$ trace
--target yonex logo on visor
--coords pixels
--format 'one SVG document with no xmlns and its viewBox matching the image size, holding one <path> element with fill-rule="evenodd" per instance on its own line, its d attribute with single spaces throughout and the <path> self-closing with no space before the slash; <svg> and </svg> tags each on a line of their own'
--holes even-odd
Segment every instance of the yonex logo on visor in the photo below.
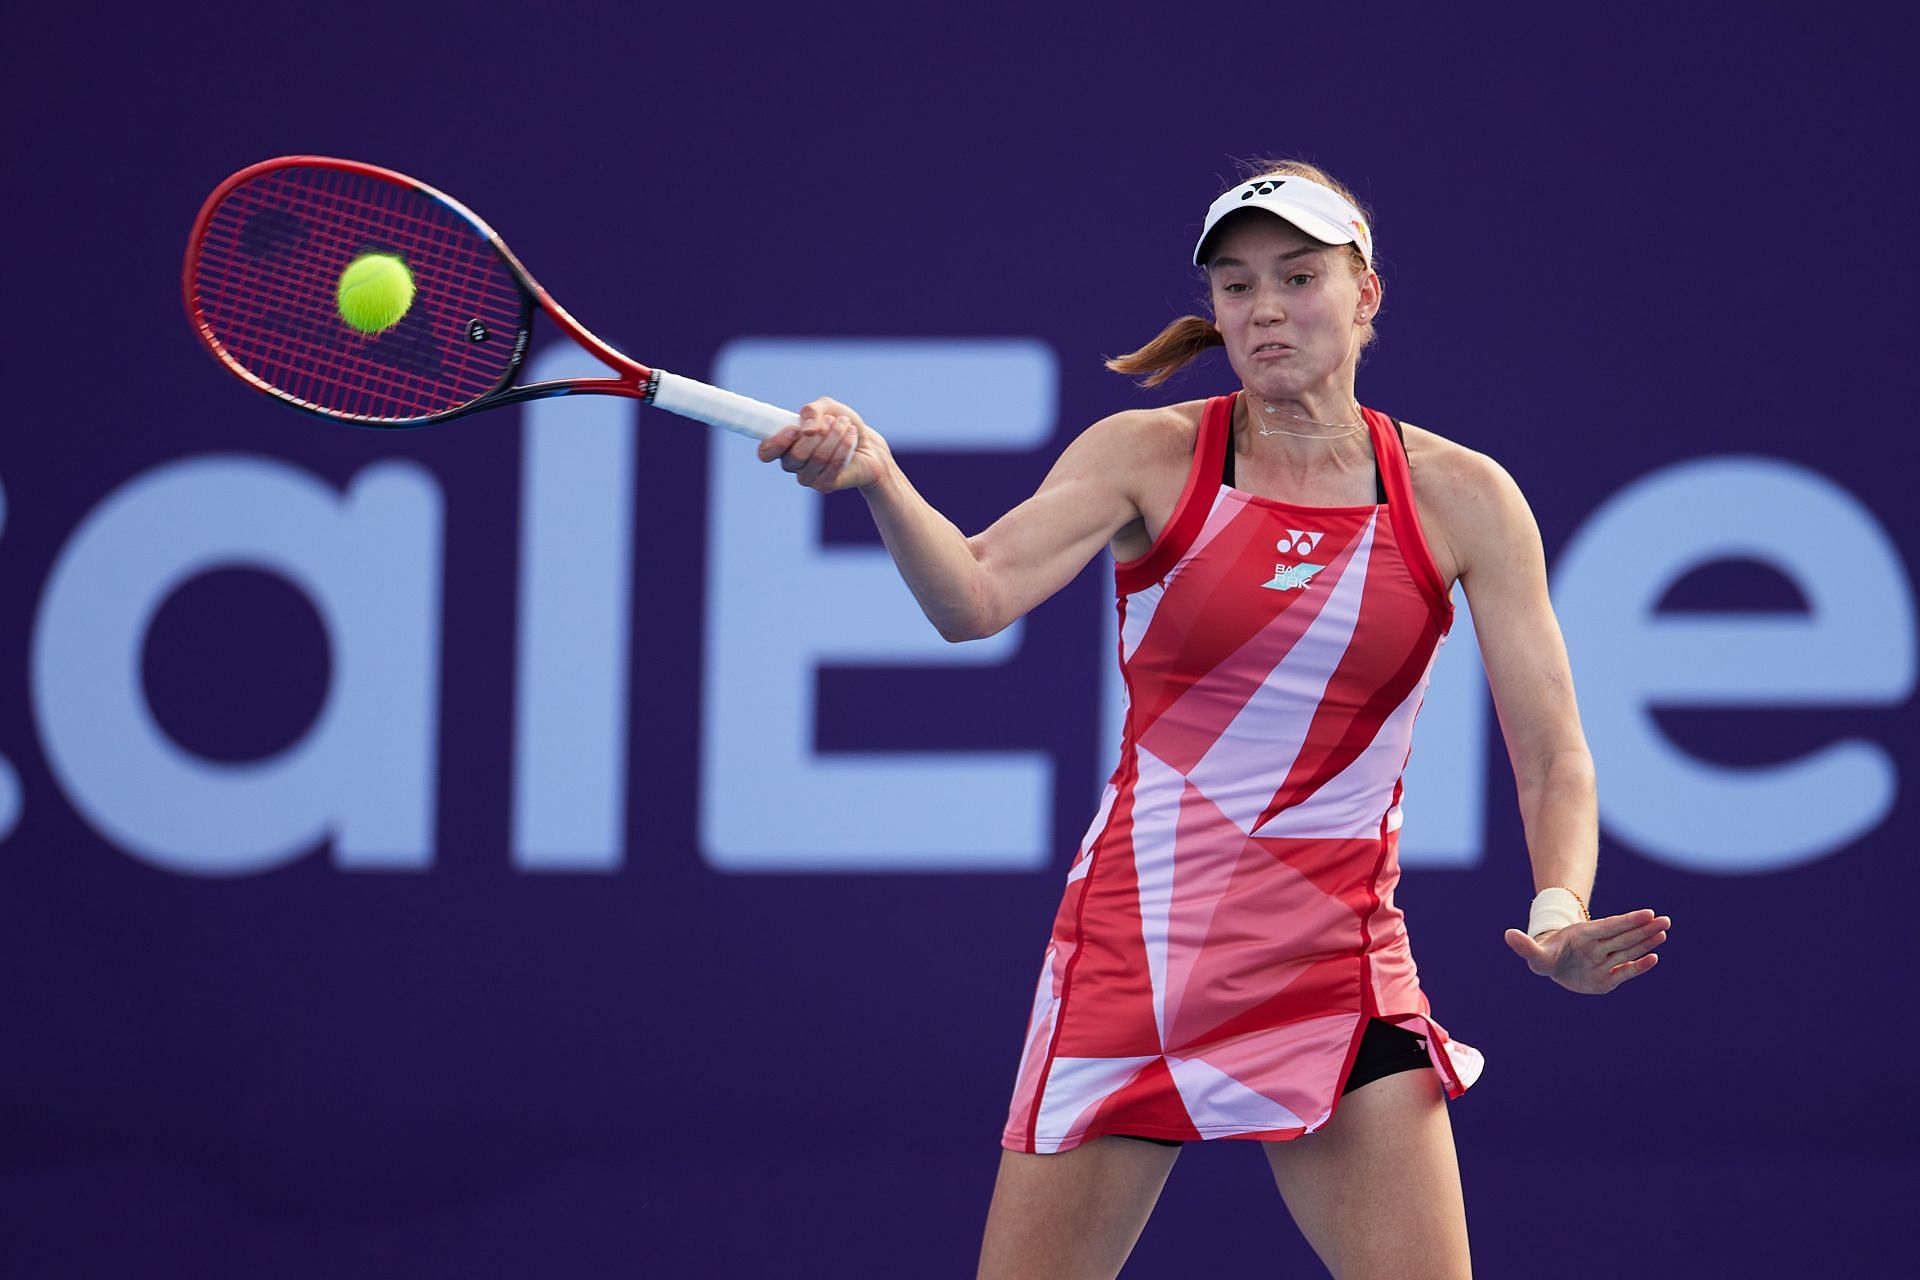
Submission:
<svg viewBox="0 0 1920 1280">
<path fill-rule="evenodd" d="M 1301 177 L 1264 177 L 1245 182 L 1217 198 L 1210 207 L 1194 255 L 1195 265 L 1204 265 L 1204 254 L 1208 238 L 1223 216 L 1250 207 L 1264 209 L 1282 218 L 1315 239 L 1328 244 L 1355 244 L 1370 268 L 1372 251 L 1370 232 L 1358 209 L 1342 195 L 1319 183 Z"/>
</svg>

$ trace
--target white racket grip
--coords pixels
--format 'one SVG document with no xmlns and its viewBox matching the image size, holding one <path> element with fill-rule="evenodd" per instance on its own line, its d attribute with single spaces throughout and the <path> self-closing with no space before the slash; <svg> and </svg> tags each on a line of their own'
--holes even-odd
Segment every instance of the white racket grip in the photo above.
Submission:
<svg viewBox="0 0 1920 1280">
<path fill-rule="evenodd" d="M 709 385 L 693 379 L 663 371 L 654 371 L 657 382 L 651 403 L 671 412 L 748 436 L 756 440 L 765 439 L 784 427 L 798 423 L 797 413 Z"/>
</svg>

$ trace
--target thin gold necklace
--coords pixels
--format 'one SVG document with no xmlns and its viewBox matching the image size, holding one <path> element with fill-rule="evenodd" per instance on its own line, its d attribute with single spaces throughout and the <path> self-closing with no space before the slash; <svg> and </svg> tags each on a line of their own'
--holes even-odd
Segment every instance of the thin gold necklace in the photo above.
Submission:
<svg viewBox="0 0 1920 1280">
<path fill-rule="evenodd" d="M 1269 428 L 1254 424 L 1257 432 L 1262 436 L 1285 435 L 1301 438 L 1326 440 L 1344 438 L 1365 429 L 1364 419 L 1350 423 L 1323 423 L 1261 401 L 1264 411 L 1269 414 L 1280 413 L 1308 424 L 1323 427 L 1345 427 L 1349 429 L 1326 435 L 1293 432 L 1277 428 Z"/>
</svg>

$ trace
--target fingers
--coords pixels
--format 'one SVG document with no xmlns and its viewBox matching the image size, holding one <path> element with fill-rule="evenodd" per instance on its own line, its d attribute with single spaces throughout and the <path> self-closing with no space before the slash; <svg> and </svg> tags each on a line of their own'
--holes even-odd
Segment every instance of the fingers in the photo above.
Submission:
<svg viewBox="0 0 1920 1280">
<path fill-rule="evenodd" d="M 1671 919 L 1643 910 L 1622 916 L 1570 926 L 1569 982 L 1573 989 L 1603 993 L 1650 970 L 1657 962 L 1652 950 L 1666 940 Z M 1628 922 L 1615 932 L 1606 931 L 1624 921 Z"/>
<path fill-rule="evenodd" d="M 803 406 L 796 426 L 783 428 L 759 443 L 756 453 L 761 462 L 777 462 L 802 485 L 827 490 L 858 447 L 861 428 L 859 418 L 851 409 L 829 398 L 819 398 Z"/>
<path fill-rule="evenodd" d="M 1597 954 L 1613 958 L 1617 961 L 1634 959 L 1665 941 L 1671 922 L 1670 917 L 1657 917 L 1643 925 L 1622 932 L 1600 942 L 1596 948 Z"/>
<path fill-rule="evenodd" d="M 783 458 L 808 436 L 808 428 L 813 427 L 828 414 L 851 412 L 846 407 L 828 398 L 819 398 L 804 405 L 799 412 L 797 424 L 791 427 L 784 427 L 759 443 L 756 454 L 761 462 L 769 462 Z M 802 461 L 809 457 L 815 445 L 809 444 L 796 455 Z M 782 467 L 790 472 L 798 472 L 799 466 L 786 466 Z"/>
<path fill-rule="evenodd" d="M 798 427 L 785 427 L 759 442 L 756 452 L 759 460 L 764 463 L 776 460 L 798 439 L 799 431 Z"/>
<path fill-rule="evenodd" d="M 1618 917 L 1577 923 L 1543 934 L 1541 939 L 1533 939 L 1520 929 L 1507 929 L 1504 938 L 1510 948 L 1525 959 L 1534 973 L 1547 975 L 1566 988 L 1584 994 L 1604 994 L 1658 966 L 1660 956 L 1652 949 L 1665 942 L 1671 919 L 1645 910 Z"/>
<path fill-rule="evenodd" d="M 800 425 L 805 426 L 813 421 L 836 415 L 848 415 L 852 413 L 850 407 L 829 397 L 820 397 L 804 405 L 800 412 Z"/>
<path fill-rule="evenodd" d="M 1641 909 L 1628 913 L 1595 919 L 1587 923 L 1593 936 L 1603 940 L 1610 939 L 1655 921 L 1657 917 L 1650 909 Z"/>
<path fill-rule="evenodd" d="M 1624 983 L 1653 969 L 1659 962 L 1658 953 L 1650 953 L 1634 961 L 1616 966 L 1609 971 L 1607 991 L 1611 991 Z"/>
<path fill-rule="evenodd" d="M 1612 991 L 1621 985 L 1650 971 L 1659 964 L 1659 954 L 1653 949 L 1666 941 L 1671 923 L 1670 917 L 1655 914 L 1646 908 L 1614 919 L 1632 921 L 1625 929 L 1609 938 L 1597 950 L 1597 958 L 1608 964 L 1603 991 Z"/>
<path fill-rule="evenodd" d="M 1543 974 L 1552 967 L 1546 948 L 1519 928 L 1509 928 L 1503 937 L 1513 951 L 1527 961 L 1530 969 L 1537 974 Z"/>
<path fill-rule="evenodd" d="M 810 437 L 803 435 L 803 443 L 812 443 L 806 462 L 796 473 L 796 478 L 802 485 L 831 490 L 831 482 L 852 452 L 857 429 L 852 418 L 843 414 L 834 414 L 821 419 L 809 430 L 816 433 Z"/>
<path fill-rule="evenodd" d="M 780 461 L 783 469 L 790 473 L 798 473 L 813 456 L 819 447 L 822 437 L 822 428 L 812 424 L 793 427 L 785 427 L 759 442 L 756 452 L 761 462 Z"/>
<path fill-rule="evenodd" d="M 791 473 L 801 472 L 813 459 L 825 439 L 825 428 L 817 422 L 809 424 L 803 424 L 795 441 L 788 451 L 782 463 L 783 468 Z"/>
<path fill-rule="evenodd" d="M 1666 931 L 1671 925 L 1670 917 L 1655 915 L 1649 908 L 1583 923 L 1571 927 L 1576 933 L 1580 950 L 1598 960 L 1613 958 L 1632 959 L 1665 940 Z"/>
</svg>

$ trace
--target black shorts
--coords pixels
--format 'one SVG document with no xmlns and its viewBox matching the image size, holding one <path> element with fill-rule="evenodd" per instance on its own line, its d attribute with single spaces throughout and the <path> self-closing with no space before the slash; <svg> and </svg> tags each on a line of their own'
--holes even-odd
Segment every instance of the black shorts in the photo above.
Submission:
<svg viewBox="0 0 1920 1280">
<path fill-rule="evenodd" d="M 1431 1066 L 1431 1060 L 1426 1050 L 1424 1037 L 1378 1018 L 1371 1018 L 1363 1035 L 1360 1047 L 1350 1075 L 1342 1091 L 1342 1096 L 1365 1084 L 1391 1074 Z M 1166 1146 L 1181 1146 L 1181 1141 L 1126 1134 L 1114 1135 Z"/>
</svg>

